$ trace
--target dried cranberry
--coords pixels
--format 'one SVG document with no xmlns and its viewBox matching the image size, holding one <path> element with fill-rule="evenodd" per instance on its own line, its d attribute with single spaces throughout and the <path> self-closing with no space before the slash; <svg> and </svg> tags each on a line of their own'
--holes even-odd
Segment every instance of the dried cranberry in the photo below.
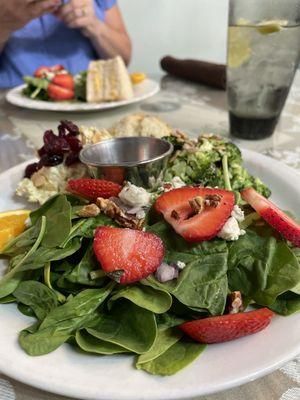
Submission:
<svg viewBox="0 0 300 400">
<path fill-rule="evenodd" d="M 63 161 L 63 156 L 61 155 L 56 154 L 52 155 L 46 154 L 42 156 L 38 164 L 40 168 L 44 166 L 54 166 L 62 163 Z"/>
<path fill-rule="evenodd" d="M 65 126 L 64 126 L 60 124 L 58 127 L 58 136 L 64 138 L 66 137 L 66 131 Z"/>
<path fill-rule="evenodd" d="M 40 157 L 41 157 L 46 154 L 46 151 L 44 146 L 43 146 L 37 151 L 39 156 Z"/>
<path fill-rule="evenodd" d="M 56 138 L 44 145 L 46 153 L 50 155 L 56 155 L 54 154 L 61 155 L 66 152 L 70 151 L 70 147 L 66 139 L 56 136 L 54 137 Z"/>
<path fill-rule="evenodd" d="M 51 142 L 56 139 L 57 136 L 54 134 L 53 130 L 49 130 L 45 131 L 43 138 L 44 144 L 47 144 Z"/>
<path fill-rule="evenodd" d="M 32 175 L 40 169 L 39 164 L 37 163 L 34 163 L 30 164 L 26 167 L 24 177 L 27 178 L 31 178 Z"/>
<path fill-rule="evenodd" d="M 69 166 L 76 163 L 80 161 L 79 158 L 78 152 L 72 152 L 73 151 L 69 152 L 69 153 L 65 159 L 64 164 L 67 166 Z"/>
<path fill-rule="evenodd" d="M 64 120 L 60 121 L 60 126 L 66 129 L 71 135 L 75 136 L 79 134 L 79 130 L 78 126 L 73 123 L 73 122 L 67 120 Z"/>
<path fill-rule="evenodd" d="M 79 152 L 82 148 L 82 145 L 79 139 L 76 137 L 69 134 L 66 137 L 66 139 L 70 147 L 71 151 L 75 152 Z"/>
</svg>

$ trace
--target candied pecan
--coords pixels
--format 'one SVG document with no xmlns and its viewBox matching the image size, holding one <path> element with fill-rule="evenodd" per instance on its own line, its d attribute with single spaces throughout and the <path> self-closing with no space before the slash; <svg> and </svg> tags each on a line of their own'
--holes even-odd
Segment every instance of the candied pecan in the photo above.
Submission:
<svg viewBox="0 0 300 400">
<path fill-rule="evenodd" d="M 206 195 L 204 200 L 204 204 L 207 208 L 208 207 L 210 206 L 215 208 L 219 205 L 221 198 L 221 196 L 217 194 L 212 194 L 214 195 Z"/>
<path fill-rule="evenodd" d="M 133 215 L 125 213 L 116 203 L 115 204 L 112 200 L 99 197 L 96 202 L 101 211 L 105 213 L 106 215 L 110 217 L 121 226 L 128 228 L 142 230 L 144 222 L 144 218 L 140 219 Z"/>
<path fill-rule="evenodd" d="M 243 311 L 243 305 L 242 296 L 240 291 L 234 291 L 228 295 L 227 303 L 227 307 L 226 307 L 229 314 L 234 314 Z"/>
<path fill-rule="evenodd" d="M 99 207 L 95 204 L 90 204 L 82 207 L 77 213 L 78 216 L 83 217 L 93 217 L 97 216 L 100 212 L 100 211 Z"/>
<path fill-rule="evenodd" d="M 189 199 L 189 203 L 191 207 L 196 214 L 198 214 L 202 212 L 205 206 L 205 202 L 202 196 L 196 196 L 196 197 L 190 200 Z"/>
</svg>

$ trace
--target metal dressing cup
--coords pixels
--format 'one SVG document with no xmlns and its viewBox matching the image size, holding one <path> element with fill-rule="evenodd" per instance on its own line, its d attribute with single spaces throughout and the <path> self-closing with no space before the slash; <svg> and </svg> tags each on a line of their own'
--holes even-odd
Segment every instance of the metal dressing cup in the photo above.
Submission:
<svg viewBox="0 0 300 400">
<path fill-rule="evenodd" d="M 165 169 L 169 158 L 173 151 L 173 145 L 166 140 L 150 137 L 119 137 L 121 138 L 108 139 L 92 145 L 86 146 L 80 153 L 80 158 L 81 162 L 87 165 L 91 174 L 94 178 L 110 180 L 120 184 L 125 181 L 129 181 L 134 184 L 149 189 L 156 189 L 162 182 Z"/>
</svg>

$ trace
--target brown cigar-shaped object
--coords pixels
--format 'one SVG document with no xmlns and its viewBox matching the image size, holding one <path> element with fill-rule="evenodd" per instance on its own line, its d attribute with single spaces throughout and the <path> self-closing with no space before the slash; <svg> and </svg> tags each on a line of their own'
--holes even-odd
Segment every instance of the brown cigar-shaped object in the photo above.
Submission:
<svg viewBox="0 0 300 400">
<path fill-rule="evenodd" d="M 222 89 L 226 88 L 226 65 L 212 63 L 198 60 L 188 59 L 181 60 L 170 56 L 166 56 L 161 59 L 161 68 L 168 73 L 184 79 L 210 86 Z"/>
</svg>

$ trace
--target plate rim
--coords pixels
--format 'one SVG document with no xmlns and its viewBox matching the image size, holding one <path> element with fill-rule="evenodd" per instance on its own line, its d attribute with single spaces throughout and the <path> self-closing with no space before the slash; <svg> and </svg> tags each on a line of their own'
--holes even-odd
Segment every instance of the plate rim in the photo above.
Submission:
<svg viewBox="0 0 300 400">
<path fill-rule="evenodd" d="M 25 104 L 21 104 L 21 99 L 32 101 L 36 101 L 31 99 L 27 99 L 25 95 L 21 97 L 21 90 L 26 87 L 26 84 L 22 84 L 15 87 L 11 89 L 6 93 L 5 98 L 7 102 L 15 106 L 22 108 L 39 111 L 64 112 L 70 112 L 79 113 L 84 112 L 103 111 L 137 103 L 147 99 L 157 94 L 160 90 L 160 85 L 158 81 L 150 78 L 146 78 L 144 83 L 151 83 L 153 86 L 153 88 L 147 92 L 137 96 L 135 96 L 131 99 L 127 100 L 122 100 L 110 102 L 96 103 L 79 102 L 77 103 L 69 103 L 49 102 L 41 100 L 36 100 L 37 104 L 41 104 L 37 109 L 34 105 L 28 104 L 25 100 Z M 16 95 L 20 96 L 20 100 L 15 101 L 14 96 Z M 69 108 L 60 108 L 61 105 L 65 105 L 67 104 Z M 80 109 L 81 104 L 87 107 Z M 50 104 L 50 108 L 46 106 Z"/>
<path fill-rule="evenodd" d="M 164 400 L 177 400 L 190 399 L 194 397 L 201 396 L 224 391 L 244 384 L 250 382 L 268 374 L 276 370 L 289 361 L 295 358 L 300 352 L 300 340 L 299 344 L 285 354 L 283 358 L 278 356 L 267 366 L 258 367 L 255 371 L 247 373 L 245 376 L 231 379 L 218 386 L 216 390 L 212 385 L 204 391 L 200 391 L 195 388 L 187 393 L 172 393 L 172 390 L 169 395 L 164 394 Z M 25 384 L 41 390 L 64 396 L 70 396 L 77 399 L 100 400 L 115 400 L 115 394 L 111 393 L 103 397 L 95 396 L 91 394 L 78 393 L 78 389 L 71 386 L 61 389 L 49 383 L 48 387 L 43 380 L 42 383 L 35 375 L 21 371 L 14 367 L 6 369 L 2 367 L 0 358 L 0 369 L 5 375 Z M 244 157 L 249 160 L 255 157 L 259 159 L 272 161 L 273 165 L 286 169 L 286 173 L 293 174 L 300 183 L 300 175 L 298 171 L 271 157 L 251 150 L 241 148 Z M 18 173 L 23 168 L 32 160 L 28 160 L 16 165 L 0 174 L 0 179 L 2 179 L 7 175 Z M 162 397 L 157 393 L 151 396 L 148 395 L 144 396 L 140 394 L 140 400 L 162 400 Z M 125 393 L 118 396 L 119 400 L 131 400 L 132 396 Z M 277 318 L 285 318 L 280 316 Z M 297 314 L 300 318 L 300 313 Z"/>
</svg>

